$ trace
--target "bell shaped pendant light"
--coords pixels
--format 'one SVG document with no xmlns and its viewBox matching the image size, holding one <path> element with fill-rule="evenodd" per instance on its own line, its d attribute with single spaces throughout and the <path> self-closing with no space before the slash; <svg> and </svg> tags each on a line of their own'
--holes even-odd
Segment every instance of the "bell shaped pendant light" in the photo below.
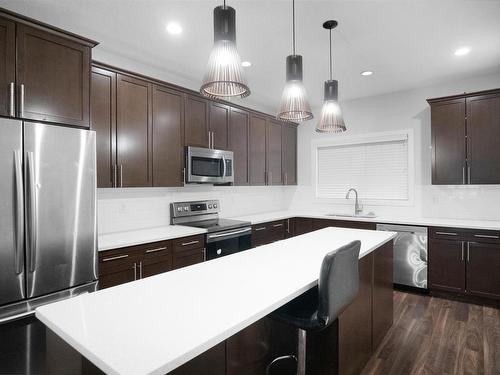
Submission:
<svg viewBox="0 0 500 375">
<path fill-rule="evenodd" d="M 316 127 L 316 132 L 333 133 L 338 133 L 346 131 L 346 127 L 343 118 L 341 109 L 338 102 L 338 81 L 332 79 L 333 71 L 332 48 L 332 29 L 338 25 L 337 21 L 330 20 L 323 23 L 324 28 L 329 30 L 330 36 L 330 79 L 324 82 L 324 102 L 319 120 Z"/>
<path fill-rule="evenodd" d="M 281 120 L 288 121 L 299 122 L 312 119 L 313 115 L 308 101 L 306 91 L 302 81 L 303 77 L 302 68 L 302 56 L 295 53 L 295 0 L 292 0 L 292 38 L 293 50 L 292 55 L 287 56 L 286 61 L 286 83 L 282 95 L 280 106 L 278 111 L 277 118 Z"/>
<path fill-rule="evenodd" d="M 212 98 L 246 97 L 250 94 L 250 90 L 246 81 L 241 64 L 241 60 L 236 48 L 236 13 L 234 8 L 227 6 L 224 0 L 224 5 L 214 8 L 214 45 L 210 54 L 207 69 L 200 91 L 202 95 Z"/>
</svg>

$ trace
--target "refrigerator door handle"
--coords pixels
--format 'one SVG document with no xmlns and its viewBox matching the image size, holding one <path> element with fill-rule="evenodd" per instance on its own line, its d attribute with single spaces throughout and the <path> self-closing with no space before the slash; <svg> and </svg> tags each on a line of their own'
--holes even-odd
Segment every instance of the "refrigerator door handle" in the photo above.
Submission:
<svg viewBox="0 0 500 375">
<path fill-rule="evenodd" d="M 21 160 L 22 156 L 20 150 L 15 150 L 14 153 L 15 175 L 16 193 L 16 231 L 15 235 L 16 239 L 15 252 L 16 250 L 15 259 L 15 269 L 16 274 L 21 274 L 23 270 L 23 263 L 22 259 L 23 253 L 23 241 L 24 209 L 24 198 L 23 179 L 22 162 Z"/>
<path fill-rule="evenodd" d="M 28 184 L 28 200 L 29 204 L 28 219 L 29 227 L 27 231 L 29 234 L 29 240 L 27 243 L 29 250 L 29 268 L 30 272 L 34 272 L 36 268 L 37 239 L 37 212 L 36 189 L 35 173 L 34 158 L 34 152 L 27 152 L 27 156 Z"/>
</svg>

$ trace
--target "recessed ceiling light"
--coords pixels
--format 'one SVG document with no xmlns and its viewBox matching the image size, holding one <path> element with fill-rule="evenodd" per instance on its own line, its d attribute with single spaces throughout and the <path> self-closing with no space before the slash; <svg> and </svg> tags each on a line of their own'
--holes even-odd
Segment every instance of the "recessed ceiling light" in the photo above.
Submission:
<svg viewBox="0 0 500 375">
<path fill-rule="evenodd" d="M 244 61 L 240 64 L 244 67 L 249 67 L 253 64 L 249 61 Z"/>
<path fill-rule="evenodd" d="M 468 54 L 472 50 L 468 47 L 464 46 L 465 47 L 461 47 L 456 50 L 455 49 L 454 55 L 457 56 L 463 56 Z"/>
<path fill-rule="evenodd" d="M 168 33 L 173 35 L 177 35 L 181 34 L 183 30 L 181 25 L 179 23 L 175 22 L 171 22 L 167 24 L 166 29 Z"/>
<path fill-rule="evenodd" d="M 373 71 L 362 71 L 360 74 L 363 76 L 369 76 L 373 75 Z"/>
</svg>

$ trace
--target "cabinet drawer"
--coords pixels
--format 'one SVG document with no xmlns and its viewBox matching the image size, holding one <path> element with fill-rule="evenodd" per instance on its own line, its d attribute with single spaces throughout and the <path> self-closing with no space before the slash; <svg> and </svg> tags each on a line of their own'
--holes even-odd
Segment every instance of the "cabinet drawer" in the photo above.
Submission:
<svg viewBox="0 0 500 375">
<path fill-rule="evenodd" d="M 143 254 L 145 261 L 150 259 L 155 261 L 164 258 L 171 258 L 172 253 L 171 248 L 172 248 L 171 244 L 167 241 L 161 241 L 163 242 L 158 242 L 145 245 L 142 246 L 141 253 Z"/>
<path fill-rule="evenodd" d="M 434 227 L 429 229 L 429 233 L 431 238 L 439 239 L 443 239 L 463 241 L 469 242 L 492 243 L 500 243 L 500 231 L 496 231 L 476 229 L 446 228 L 448 227 Z"/>
<path fill-rule="evenodd" d="M 268 223 L 268 235 L 270 240 L 273 241 L 284 239 L 285 231 L 285 225 L 286 225 L 284 220 L 279 220 L 281 221 L 276 221 Z"/>
<path fill-rule="evenodd" d="M 429 235 L 431 238 L 438 239 L 465 241 L 467 240 L 467 234 L 461 229 L 457 228 L 435 227 L 431 227 L 429 230 Z"/>
<path fill-rule="evenodd" d="M 204 235 L 194 235 L 196 236 L 182 237 L 184 238 L 174 239 L 172 242 L 173 252 L 174 254 L 181 253 L 187 251 L 204 248 Z"/>
<path fill-rule="evenodd" d="M 500 233 L 499 231 L 477 230 L 468 230 L 468 238 L 470 242 L 488 243 L 492 243 L 499 244 L 500 242 Z"/>
<path fill-rule="evenodd" d="M 135 263 L 139 262 L 140 254 L 136 248 L 125 248 L 123 249 L 119 249 L 107 251 L 99 253 L 99 274 L 104 275 L 133 269 Z"/>
<path fill-rule="evenodd" d="M 174 253 L 173 260 L 173 269 L 176 269 L 184 267 L 203 262 L 205 259 L 204 249 L 195 249 L 193 250 L 187 250 L 180 253 Z"/>
</svg>

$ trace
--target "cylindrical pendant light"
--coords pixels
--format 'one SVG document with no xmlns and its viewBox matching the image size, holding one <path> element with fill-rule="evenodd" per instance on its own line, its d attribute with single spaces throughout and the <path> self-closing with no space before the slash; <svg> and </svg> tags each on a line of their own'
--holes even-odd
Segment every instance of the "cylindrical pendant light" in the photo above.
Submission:
<svg viewBox="0 0 500 375">
<path fill-rule="evenodd" d="M 234 8 L 226 6 L 224 0 L 224 5 L 214 8 L 214 45 L 210 54 L 207 69 L 200 91 L 202 95 L 213 98 L 226 98 L 235 96 L 244 97 L 250 95 L 250 90 L 244 75 L 239 55 L 236 48 L 236 23 L 235 21 L 236 13 Z"/>
<path fill-rule="evenodd" d="M 306 91 L 302 81 L 303 77 L 302 60 L 302 56 L 295 53 L 295 0 L 292 0 L 292 40 L 293 50 L 292 55 L 287 56 L 286 61 L 286 83 L 283 91 L 279 110 L 277 116 L 277 118 L 281 120 L 299 122 L 312 119 L 313 115 L 308 101 Z"/>
<path fill-rule="evenodd" d="M 332 29 L 338 25 L 337 21 L 330 20 L 323 23 L 324 28 L 329 30 L 330 36 L 330 79 L 324 82 L 324 102 L 321 113 L 320 118 L 316 127 L 316 132 L 333 133 L 338 133 L 346 131 L 346 129 L 341 109 L 338 102 L 338 81 L 332 79 L 333 73 L 332 44 Z"/>
</svg>

